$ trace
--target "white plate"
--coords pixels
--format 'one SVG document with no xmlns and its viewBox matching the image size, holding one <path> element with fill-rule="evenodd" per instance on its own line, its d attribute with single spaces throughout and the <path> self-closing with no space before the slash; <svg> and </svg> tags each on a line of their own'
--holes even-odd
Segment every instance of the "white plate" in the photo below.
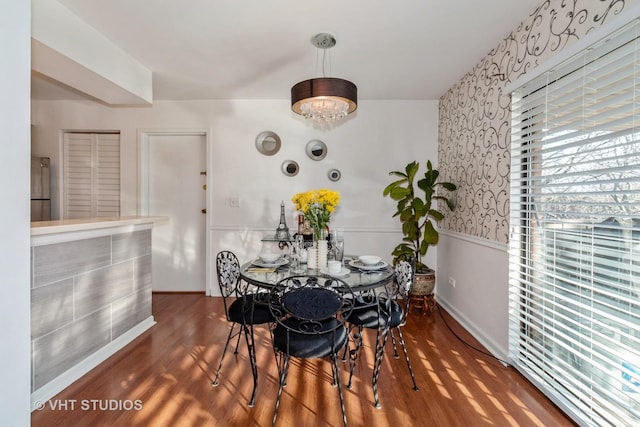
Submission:
<svg viewBox="0 0 640 427">
<path fill-rule="evenodd" d="M 288 260 L 284 258 L 279 258 L 275 261 L 272 263 L 267 263 L 258 258 L 258 259 L 252 261 L 252 264 L 259 267 L 279 267 L 287 264 Z"/>
<path fill-rule="evenodd" d="M 369 271 L 370 270 L 379 270 L 385 268 L 388 264 L 383 261 L 378 262 L 377 264 L 371 265 L 367 265 L 363 263 L 359 260 L 358 259 L 354 259 L 349 262 L 349 265 L 358 269 L 363 270 Z"/>
<path fill-rule="evenodd" d="M 321 273 L 329 275 L 333 277 L 343 277 L 347 275 L 352 271 L 346 268 L 342 268 L 342 269 L 339 273 L 333 274 L 329 273 L 328 269 L 326 268 L 322 268 L 320 269 Z"/>
</svg>

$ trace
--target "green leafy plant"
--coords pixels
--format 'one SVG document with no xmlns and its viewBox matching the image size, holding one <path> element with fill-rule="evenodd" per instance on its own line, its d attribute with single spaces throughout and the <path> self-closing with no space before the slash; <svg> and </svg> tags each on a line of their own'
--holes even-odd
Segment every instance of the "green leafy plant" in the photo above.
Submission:
<svg viewBox="0 0 640 427">
<path fill-rule="evenodd" d="M 387 185 L 383 191 L 383 196 L 388 196 L 397 202 L 397 209 L 393 217 L 399 217 L 402 224 L 403 240 L 393 249 L 394 262 L 399 258 L 411 257 L 415 259 L 417 272 L 429 269 L 422 261 L 428 250 L 429 246 L 437 244 L 439 239 L 439 234 L 434 225 L 434 221 L 437 222 L 444 218 L 444 214 L 435 208 L 437 200 L 443 201 L 452 212 L 455 208 L 454 200 L 437 192 L 439 187 L 451 191 L 456 191 L 456 185 L 450 182 L 438 182 L 439 171 L 433 168 L 429 160 L 426 164 L 427 170 L 422 177 L 418 177 L 419 164 L 414 160 L 406 166 L 405 171 L 393 171 L 388 174 L 401 178 Z"/>
</svg>

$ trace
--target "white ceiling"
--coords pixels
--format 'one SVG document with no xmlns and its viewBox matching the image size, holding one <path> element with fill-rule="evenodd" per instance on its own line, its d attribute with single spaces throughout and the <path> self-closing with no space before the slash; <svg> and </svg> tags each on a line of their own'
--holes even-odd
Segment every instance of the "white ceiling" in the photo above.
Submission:
<svg viewBox="0 0 640 427">
<path fill-rule="evenodd" d="M 301 80 L 322 76 L 321 53 L 311 43 L 311 37 L 318 32 L 330 32 L 337 38 L 337 45 L 329 50 L 331 67 L 326 76 L 343 78 L 353 81 L 358 87 L 358 98 L 370 100 L 414 100 L 437 99 L 443 94 L 536 9 L 541 0 L 325 0 L 316 2 L 299 0 L 189 0 L 185 1 L 157 0 L 58 0 L 74 13 L 138 60 L 153 72 L 153 91 L 155 100 L 222 99 L 288 99 L 291 86 Z M 81 94 L 34 76 L 32 90 L 33 99 L 78 99 Z"/>
</svg>

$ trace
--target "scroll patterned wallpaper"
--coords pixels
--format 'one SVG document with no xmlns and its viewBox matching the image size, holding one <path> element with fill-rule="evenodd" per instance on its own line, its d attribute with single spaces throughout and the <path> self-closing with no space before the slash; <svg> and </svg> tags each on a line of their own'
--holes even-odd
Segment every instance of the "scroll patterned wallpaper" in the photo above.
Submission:
<svg viewBox="0 0 640 427">
<path fill-rule="evenodd" d="M 439 139 L 438 160 L 441 177 L 458 185 L 456 196 L 457 209 L 438 224 L 441 228 L 501 243 L 508 243 L 509 227 L 510 122 L 510 95 L 501 90 L 508 84 L 533 69 L 545 60 L 607 21 L 611 16 L 621 13 L 626 6 L 639 0 L 546 0 L 478 64 L 441 98 L 439 104 Z"/>
</svg>

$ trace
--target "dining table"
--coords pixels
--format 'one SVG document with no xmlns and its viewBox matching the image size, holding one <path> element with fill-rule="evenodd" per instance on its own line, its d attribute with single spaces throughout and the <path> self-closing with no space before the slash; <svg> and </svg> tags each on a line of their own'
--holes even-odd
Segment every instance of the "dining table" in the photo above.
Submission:
<svg viewBox="0 0 640 427">
<path fill-rule="evenodd" d="M 240 276 L 242 280 L 263 290 L 270 290 L 281 281 L 289 277 L 300 275 L 310 275 L 322 278 L 336 278 L 341 280 L 350 287 L 354 295 L 362 301 L 369 301 L 370 305 L 378 305 L 378 295 L 385 299 L 389 294 L 388 285 L 392 283 L 395 277 L 395 271 L 392 265 L 382 261 L 372 266 L 363 264 L 357 255 L 345 255 L 340 273 L 330 274 L 326 268 L 310 269 L 304 264 L 292 266 L 288 257 L 281 257 L 273 263 L 264 263 L 259 258 L 243 264 L 240 269 Z M 381 326 L 376 336 L 374 363 L 372 378 L 372 386 L 375 398 L 377 402 L 377 385 L 389 328 Z M 355 333 L 350 339 L 357 340 L 362 340 L 362 334 Z M 355 363 L 354 353 L 349 351 L 351 363 Z M 342 360 L 346 360 L 348 348 L 348 344 Z"/>
</svg>

